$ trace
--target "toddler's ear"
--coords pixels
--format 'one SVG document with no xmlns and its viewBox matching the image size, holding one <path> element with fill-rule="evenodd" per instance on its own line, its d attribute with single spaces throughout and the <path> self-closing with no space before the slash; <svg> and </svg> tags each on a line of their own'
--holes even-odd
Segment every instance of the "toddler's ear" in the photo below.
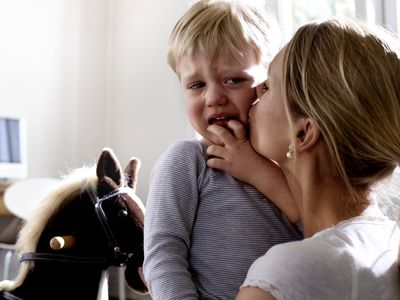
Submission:
<svg viewBox="0 0 400 300">
<path fill-rule="evenodd" d="M 306 151 L 313 147 L 319 139 L 320 135 L 320 129 L 318 125 L 314 119 L 307 117 L 302 117 L 297 119 L 294 123 L 295 128 L 296 132 L 296 148 L 298 152 Z"/>
</svg>

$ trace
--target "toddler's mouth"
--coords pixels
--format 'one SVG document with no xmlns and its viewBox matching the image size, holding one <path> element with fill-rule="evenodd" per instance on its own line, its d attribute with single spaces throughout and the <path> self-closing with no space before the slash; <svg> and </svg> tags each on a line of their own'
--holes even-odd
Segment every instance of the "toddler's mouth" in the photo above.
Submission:
<svg viewBox="0 0 400 300">
<path fill-rule="evenodd" d="M 210 125 L 214 124 L 229 129 L 228 124 L 229 120 L 233 120 L 238 119 L 232 116 L 224 116 L 220 115 L 222 116 L 211 116 L 208 120 L 208 124 Z"/>
<path fill-rule="evenodd" d="M 233 116 L 221 115 L 212 115 L 208 120 L 208 124 L 210 125 L 214 124 L 222 127 L 229 131 L 233 136 L 234 134 L 234 133 L 232 129 L 228 127 L 228 122 L 231 120 L 238 120 L 238 118 Z"/>
<path fill-rule="evenodd" d="M 208 124 L 211 125 L 215 124 L 216 125 L 223 127 L 227 130 L 233 135 L 234 135 L 234 133 L 232 129 L 228 127 L 228 122 L 231 120 L 236 120 L 240 122 L 240 118 L 239 120 L 238 116 L 221 114 L 220 114 L 213 114 L 215 115 L 211 115 L 208 119 Z M 243 124 L 245 128 L 247 139 L 249 136 L 250 129 L 248 125 L 248 124 Z"/>
</svg>

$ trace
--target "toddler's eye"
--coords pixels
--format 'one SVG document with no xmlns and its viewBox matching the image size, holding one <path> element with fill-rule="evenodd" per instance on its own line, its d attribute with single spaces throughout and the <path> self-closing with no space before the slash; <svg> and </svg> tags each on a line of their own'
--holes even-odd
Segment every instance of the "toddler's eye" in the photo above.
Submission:
<svg viewBox="0 0 400 300">
<path fill-rule="evenodd" d="M 188 85 L 188 89 L 199 89 L 205 86 L 205 83 L 203 82 L 196 82 L 192 83 Z"/>
<path fill-rule="evenodd" d="M 246 79 L 242 78 L 230 78 L 225 81 L 228 84 L 236 84 L 244 81 Z"/>
</svg>

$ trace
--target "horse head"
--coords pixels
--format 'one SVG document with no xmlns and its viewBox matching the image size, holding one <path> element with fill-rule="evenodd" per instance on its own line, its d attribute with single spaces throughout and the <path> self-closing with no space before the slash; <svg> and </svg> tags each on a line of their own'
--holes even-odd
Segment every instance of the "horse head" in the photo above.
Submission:
<svg viewBox="0 0 400 300">
<path fill-rule="evenodd" d="M 135 192 L 140 161 L 133 157 L 123 171 L 112 149 L 104 148 L 100 156 L 96 168 L 81 168 L 74 171 L 60 182 L 57 186 L 42 202 L 22 228 L 17 241 L 17 248 L 21 256 L 21 264 L 19 272 L 15 280 L 10 282 L 0 282 L 0 299 L 70 299 L 78 294 L 85 299 L 95 299 L 103 272 L 110 266 L 125 266 L 125 278 L 128 285 L 136 292 L 147 293 L 147 288 L 142 275 L 143 249 L 144 206 Z M 67 282 L 68 288 L 64 289 Z"/>
<path fill-rule="evenodd" d="M 140 199 L 135 194 L 140 161 L 133 157 L 125 168 L 123 173 L 118 161 L 110 149 L 105 149 L 101 155 L 97 165 L 97 194 L 95 205 L 97 213 L 107 235 L 110 245 L 114 252 L 114 265 L 125 265 L 125 278 L 128 285 L 133 289 L 140 292 L 147 292 L 147 288 L 142 273 L 142 268 L 144 256 L 143 249 L 143 239 L 144 217 L 145 209 Z M 120 202 L 116 206 L 115 202 Z"/>
</svg>

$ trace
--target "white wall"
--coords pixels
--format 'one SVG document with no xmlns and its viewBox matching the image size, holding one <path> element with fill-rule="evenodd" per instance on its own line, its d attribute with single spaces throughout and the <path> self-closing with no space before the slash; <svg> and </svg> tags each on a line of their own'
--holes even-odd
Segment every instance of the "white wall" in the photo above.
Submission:
<svg viewBox="0 0 400 300">
<path fill-rule="evenodd" d="M 58 177 L 60 173 L 87 163 L 95 163 L 104 145 L 113 148 L 124 166 L 132 155 L 142 160 L 138 189 L 139 196 L 145 201 L 150 171 L 156 159 L 169 144 L 176 139 L 189 137 L 194 134 L 187 122 L 177 79 L 166 63 L 167 41 L 173 25 L 188 7 L 188 0 L 151 1 L 119 0 L 0 0 L 0 115 L 23 116 L 28 123 L 28 143 L 29 177 L 46 176 Z"/>
<path fill-rule="evenodd" d="M 142 166 L 140 174 L 139 191 L 146 185 L 150 172 L 150 168 L 161 153 L 173 140 L 194 135 L 186 119 L 183 102 L 177 78 L 168 65 L 166 59 L 168 39 L 171 31 L 178 18 L 187 10 L 188 4 L 185 0 L 151 1 L 126 0 L 114 1 L 109 1 L 110 25 L 111 30 L 109 44 L 110 68 L 108 74 L 112 78 L 109 93 L 109 100 L 107 104 L 107 118 L 111 126 L 107 129 L 108 142 L 122 158 L 128 159 L 131 155 L 138 156 L 142 161 Z"/>
<path fill-rule="evenodd" d="M 29 173 L 33 175 L 44 174 L 55 174 L 56 169 L 66 161 L 72 161 L 71 153 L 67 150 L 73 147 L 73 136 L 69 134 L 67 121 L 73 117 L 72 106 L 76 100 L 71 78 L 73 74 L 69 61 L 67 42 L 70 35 L 66 28 L 67 22 L 66 1 L 27 1 L 13 0 L 8 1 L 0 0 L 0 113 L 9 115 L 22 116 L 27 118 L 29 139 Z"/>
</svg>

